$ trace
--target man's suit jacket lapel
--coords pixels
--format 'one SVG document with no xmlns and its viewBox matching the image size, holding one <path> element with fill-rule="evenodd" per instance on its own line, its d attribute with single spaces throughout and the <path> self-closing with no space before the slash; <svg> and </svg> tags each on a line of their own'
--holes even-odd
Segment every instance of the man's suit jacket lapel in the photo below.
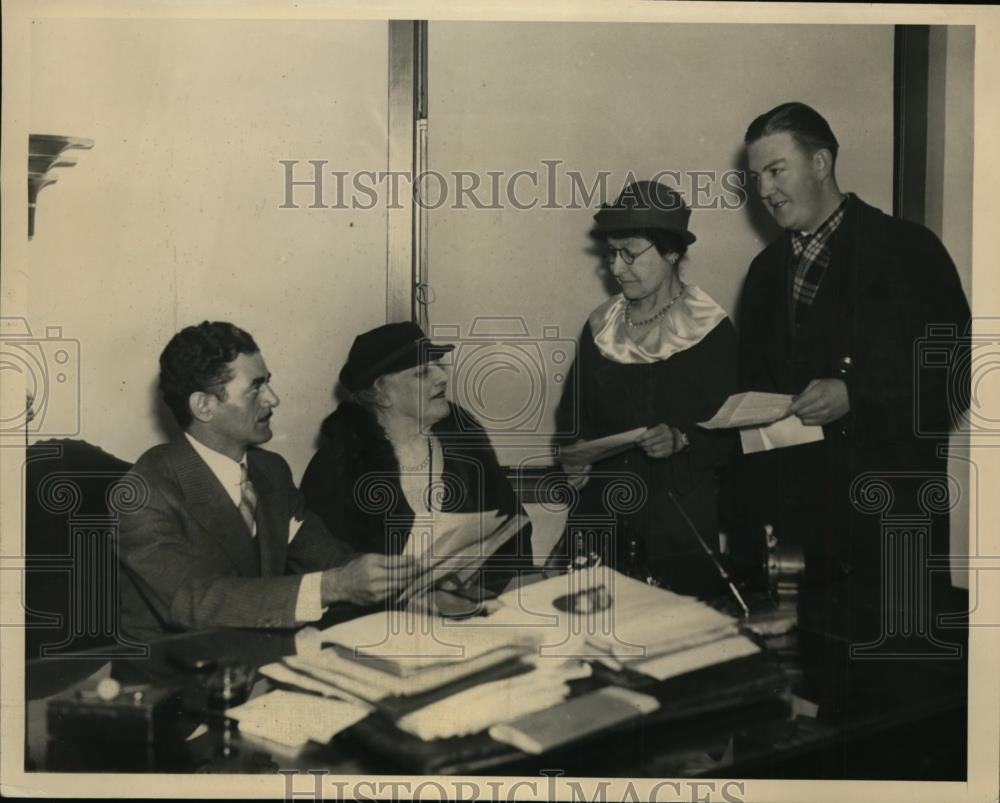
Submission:
<svg viewBox="0 0 1000 803">
<path fill-rule="evenodd" d="M 186 505 L 186 512 L 207 532 L 207 537 L 215 539 L 237 567 L 242 575 L 251 577 L 257 575 L 258 565 L 255 542 L 247 532 L 242 517 L 216 476 L 186 440 L 182 438 L 174 442 L 174 448 L 171 457 Z"/>
<path fill-rule="evenodd" d="M 259 546 L 262 576 L 281 576 L 284 572 L 287 552 L 289 521 L 289 513 L 287 506 L 277 504 L 280 489 L 276 489 L 274 481 L 256 458 L 255 450 L 250 450 L 247 457 L 249 475 L 257 493 L 258 501 L 256 513 L 257 535 L 257 542 Z"/>
</svg>

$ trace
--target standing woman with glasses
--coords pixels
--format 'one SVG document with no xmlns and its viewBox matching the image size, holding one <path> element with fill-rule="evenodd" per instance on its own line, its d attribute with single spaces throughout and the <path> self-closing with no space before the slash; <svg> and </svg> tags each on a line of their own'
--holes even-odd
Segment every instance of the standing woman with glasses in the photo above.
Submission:
<svg viewBox="0 0 1000 803">
<path fill-rule="evenodd" d="M 622 291 L 593 310 L 581 334 L 577 356 L 557 412 L 560 432 L 574 431 L 585 441 L 646 426 L 632 448 L 587 467 L 563 466 L 579 493 L 569 517 L 563 547 L 554 556 L 596 551 L 623 572 L 687 595 L 709 596 L 724 590 L 717 571 L 694 532 L 714 551 L 718 551 L 717 479 L 735 445 L 731 433 L 698 429 L 696 423 L 711 418 L 737 386 L 737 337 L 727 314 L 705 291 L 682 280 L 679 265 L 696 237 L 688 228 L 690 212 L 680 195 L 661 183 L 641 180 L 626 187 L 614 204 L 603 206 L 595 216 L 597 238 L 606 245 L 607 267 Z"/>
</svg>

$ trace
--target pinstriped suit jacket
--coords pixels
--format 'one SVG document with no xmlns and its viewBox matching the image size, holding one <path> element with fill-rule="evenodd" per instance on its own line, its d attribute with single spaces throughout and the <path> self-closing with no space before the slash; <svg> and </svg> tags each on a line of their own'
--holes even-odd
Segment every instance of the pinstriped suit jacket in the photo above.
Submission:
<svg viewBox="0 0 1000 803">
<path fill-rule="evenodd" d="M 121 594 L 122 626 L 130 637 L 148 641 L 177 631 L 218 627 L 292 627 L 302 573 L 342 565 L 354 557 L 350 548 L 333 536 L 316 516 L 306 512 L 286 462 L 279 455 L 258 448 L 247 451 L 248 471 L 257 493 L 256 538 L 251 537 L 238 511 L 220 482 L 184 437 L 148 450 L 130 472 L 144 484 L 149 496 L 137 511 L 121 515 L 118 555 L 123 568 Z M 304 521 L 291 544 L 287 543 L 291 517 Z"/>
</svg>

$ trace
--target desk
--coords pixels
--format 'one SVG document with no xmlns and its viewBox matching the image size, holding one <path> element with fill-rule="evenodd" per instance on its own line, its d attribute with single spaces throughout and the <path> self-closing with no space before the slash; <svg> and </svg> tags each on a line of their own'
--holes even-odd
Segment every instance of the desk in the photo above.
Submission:
<svg viewBox="0 0 1000 803">
<path fill-rule="evenodd" d="M 760 700 L 749 705 L 679 722 L 638 722 L 628 729 L 541 757 L 522 757 L 474 769 L 439 765 L 436 774 L 536 775 L 542 770 L 560 769 L 569 777 L 735 777 L 965 780 L 966 733 L 966 660 L 933 660 L 851 661 L 845 640 L 801 628 L 795 649 L 784 651 L 781 662 L 800 694 L 816 688 L 829 697 L 831 717 L 791 717 L 785 702 Z M 323 769 L 342 774 L 410 774 L 415 771 L 386 754 L 372 751 L 353 729 L 340 734 L 327 746 L 310 745 L 298 754 L 237 732 L 219 722 L 196 740 L 183 740 L 199 724 L 199 718 L 185 720 L 172 744 L 160 744 L 147 769 L 168 772 L 275 772 L 279 769 Z M 100 671 L 109 672 L 107 662 L 81 655 L 78 659 L 28 663 L 27 769 L 51 771 L 125 770 L 110 763 L 98 768 L 76 746 L 47 744 L 45 698 Z M 180 676 L 168 657 L 179 646 L 189 653 L 229 657 L 256 667 L 294 652 L 294 636 L 286 632 L 226 630 L 172 637 L 152 645 L 149 659 L 114 662 L 110 670 L 127 681 Z M 964 644 L 964 631 L 955 629 L 948 638 Z"/>
</svg>

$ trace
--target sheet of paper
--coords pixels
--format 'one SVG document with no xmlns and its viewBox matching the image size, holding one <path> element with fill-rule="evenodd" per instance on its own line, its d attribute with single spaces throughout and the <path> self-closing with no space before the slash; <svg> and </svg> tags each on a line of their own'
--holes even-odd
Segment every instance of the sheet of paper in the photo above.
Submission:
<svg viewBox="0 0 1000 803">
<path fill-rule="evenodd" d="M 416 544 L 410 554 L 418 555 L 413 575 L 399 596 L 399 601 L 404 602 L 432 586 L 449 574 L 455 574 L 460 584 L 466 582 L 492 554 L 528 522 L 526 515 L 518 514 L 505 519 L 497 510 L 483 513 L 436 514 L 432 533 L 415 526 L 407 543 L 407 551 L 412 543 Z"/>
<path fill-rule="evenodd" d="M 757 452 L 789 447 L 823 440 L 823 430 L 821 426 L 805 426 L 798 417 L 793 415 L 762 427 L 753 427 L 740 430 L 741 443 L 744 454 L 751 454 Z"/>
<path fill-rule="evenodd" d="M 506 519 L 497 510 L 480 512 L 464 512 L 460 513 L 437 511 L 428 523 L 416 522 L 404 547 L 403 554 L 416 556 L 420 560 L 447 557 L 472 544 L 478 543 L 482 536 L 495 531 Z"/>
<path fill-rule="evenodd" d="M 457 572 L 467 579 L 480 567 L 482 563 L 528 522 L 521 513 L 507 518 L 495 510 L 479 513 L 436 513 L 432 524 L 425 527 L 414 526 L 402 554 L 413 554 L 418 558 L 410 571 L 412 575 L 399 595 L 399 601 L 404 602 L 432 586 L 446 576 Z"/>
<path fill-rule="evenodd" d="M 697 424 L 706 429 L 712 429 L 754 426 L 771 423 L 785 417 L 793 396 L 787 395 L 756 392 L 745 392 L 730 396 L 715 415 L 707 421 Z"/>
<path fill-rule="evenodd" d="M 240 730 L 292 747 L 299 746 L 310 740 L 325 744 L 335 735 L 353 725 L 368 715 L 370 709 L 347 702 L 322 698 L 312 695 L 282 690 L 276 690 L 226 711 L 227 716 L 240 722 Z"/>
<path fill-rule="evenodd" d="M 505 543 L 530 522 L 530 518 L 525 514 L 518 513 L 510 518 L 479 544 L 473 543 L 452 558 L 445 561 L 445 565 L 450 569 L 454 563 L 456 570 L 456 578 L 460 585 L 469 581 L 479 569 L 483 563 Z"/>
<path fill-rule="evenodd" d="M 589 465 L 619 453 L 631 447 L 639 436 L 645 432 L 647 428 L 643 427 L 588 441 L 584 441 L 560 448 L 558 457 L 563 464 L 579 466 Z"/>
</svg>

